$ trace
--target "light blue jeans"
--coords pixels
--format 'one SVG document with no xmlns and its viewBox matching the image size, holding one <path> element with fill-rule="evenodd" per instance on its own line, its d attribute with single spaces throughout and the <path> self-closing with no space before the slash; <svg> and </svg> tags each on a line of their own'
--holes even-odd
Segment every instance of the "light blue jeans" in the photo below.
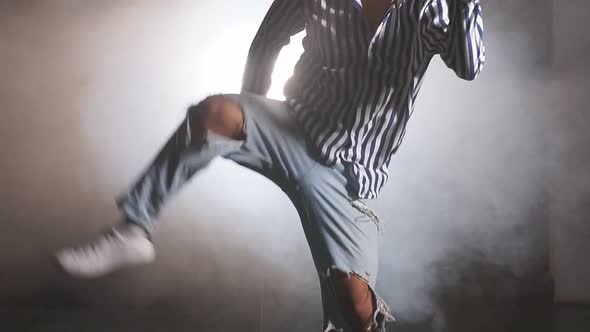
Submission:
<svg viewBox="0 0 590 332">
<path fill-rule="evenodd" d="M 119 197 L 118 205 L 129 221 L 137 224 L 152 233 L 157 225 L 157 217 L 165 202 L 194 175 L 216 157 L 223 157 L 262 174 L 277 184 L 291 199 L 299 214 L 320 280 L 324 313 L 324 331 L 348 331 L 349 329 L 338 308 L 334 292 L 328 278 L 334 270 L 354 275 L 366 281 L 377 298 L 377 307 L 373 321 L 373 331 L 385 331 L 385 321 L 392 317 L 385 303 L 374 291 L 378 266 L 378 247 L 382 225 L 379 219 L 365 203 L 348 192 L 344 165 L 326 166 L 320 163 L 314 148 L 308 142 L 292 111 L 286 103 L 251 94 L 223 96 L 238 102 L 244 114 L 244 129 L 246 136 L 245 141 L 238 141 L 216 135 L 209 130 L 204 139 L 191 138 L 191 118 L 196 118 L 190 112 L 154 160 L 127 193 Z"/>
</svg>

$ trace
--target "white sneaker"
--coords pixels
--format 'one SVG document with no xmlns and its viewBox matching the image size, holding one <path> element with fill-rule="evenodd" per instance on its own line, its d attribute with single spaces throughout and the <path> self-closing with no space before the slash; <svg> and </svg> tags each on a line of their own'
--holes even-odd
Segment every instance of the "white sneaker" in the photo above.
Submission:
<svg viewBox="0 0 590 332">
<path fill-rule="evenodd" d="M 131 231 L 119 231 L 114 228 L 91 243 L 78 248 L 66 248 L 56 253 L 55 257 L 58 265 L 67 273 L 75 277 L 92 278 L 103 276 L 125 266 L 132 266 L 146 264 L 155 261 L 155 250 L 151 241 L 147 238 L 143 232 Z"/>
</svg>

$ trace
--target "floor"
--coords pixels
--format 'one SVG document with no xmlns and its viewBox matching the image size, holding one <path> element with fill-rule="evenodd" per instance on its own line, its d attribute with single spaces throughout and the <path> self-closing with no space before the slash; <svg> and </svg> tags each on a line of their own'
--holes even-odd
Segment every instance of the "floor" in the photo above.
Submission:
<svg viewBox="0 0 590 332">
<path fill-rule="evenodd" d="M 44 292 L 14 294 L 0 298 L 0 324 L 7 331 L 31 332 L 100 331 L 179 331 L 250 331 L 254 332 L 275 331 L 319 331 L 320 316 L 310 314 L 310 310 L 318 310 L 313 303 L 297 303 L 295 307 L 270 296 L 262 303 L 256 299 L 252 302 L 252 294 L 227 294 L 222 290 L 202 290 L 198 301 L 181 295 L 174 297 L 170 295 L 148 305 L 133 305 L 129 299 L 117 303 L 117 298 L 109 298 L 108 280 L 89 288 L 87 283 L 74 281 L 67 285 L 46 288 Z M 446 309 L 444 322 L 437 321 L 436 317 L 424 320 L 414 320 L 409 317 L 402 317 L 399 321 L 388 326 L 388 331 L 412 332 L 451 331 L 585 332 L 590 331 L 590 306 L 574 305 L 556 305 L 552 308 L 532 299 L 523 299 L 531 305 L 525 306 L 520 303 L 491 303 L 485 316 L 481 313 L 487 311 L 476 298 L 471 306 L 462 299 L 461 305 L 455 304 Z M 84 297 L 99 297 L 102 292 L 104 298 L 96 303 L 84 302 Z M 276 317 L 261 317 L 272 314 Z M 245 300 L 239 301 L 241 295 Z"/>
<path fill-rule="evenodd" d="M 43 332 L 54 331 L 58 332 L 75 331 L 172 331 L 275 331 L 275 329 L 259 326 L 255 318 L 249 319 L 245 317 L 238 319 L 234 316 L 234 321 L 216 320 L 198 313 L 191 313 L 173 312 L 164 308 L 150 310 L 134 311 L 126 309 L 118 310 L 109 309 L 105 310 L 87 310 L 83 308 L 73 308 L 65 309 L 49 308 L 42 310 L 34 310 L 23 308 L 16 310 L 1 309 L 0 315 L 3 326 L 9 331 L 35 331 Z M 590 306 L 578 306 L 569 305 L 554 307 L 552 328 L 547 327 L 544 331 L 561 332 L 586 332 L 590 330 Z M 402 324 L 390 325 L 388 331 L 420 332 L 435 331 L 431 324 Z M 519 332 L 539 331 L 535 329 L 518 329 Z M 506 331 L 517 331 L 507 326 Z M 303 327 L 298 331 L 311 331 Z"/>
</svg>

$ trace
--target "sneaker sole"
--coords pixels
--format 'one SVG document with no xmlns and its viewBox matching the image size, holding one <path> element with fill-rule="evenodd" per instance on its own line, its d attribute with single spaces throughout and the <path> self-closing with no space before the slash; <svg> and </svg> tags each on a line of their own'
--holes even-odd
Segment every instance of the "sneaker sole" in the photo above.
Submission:
<svg viewBox="0 0 590 332">
<path fill-rule="evenodd" d="M 61 273 L 73 278 L 80 279 L 93 279 L 103 277 L 112 274 L 116 273 L 119 271 L 129 268 L 137 267 L 145 265 L 149 265 L 155 261 L 155 257 L 150 259 L 149 261 L 139 262 L 135 261 L 122 264 L 119 264 L 108 272 L 98 275 L 94 276 L 82 274 L 78 274 L 72 273 L 65 268 L 61 263 L 57 255 L 53 255 L 50 261 L 53 266 Z"/>
</svg>

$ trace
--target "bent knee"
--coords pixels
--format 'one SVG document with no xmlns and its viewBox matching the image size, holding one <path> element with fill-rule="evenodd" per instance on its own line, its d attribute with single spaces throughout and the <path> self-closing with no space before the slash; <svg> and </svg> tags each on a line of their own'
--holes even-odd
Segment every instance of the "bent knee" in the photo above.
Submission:
<svg viewBox="0 0 590 332">
<path fill-rule="evenodd" d="M 199 124 L 192 127 L 196 130 L 211 130 L 217 134 L 238 140 L 245 139 L 244 124 L 244 115 L 241 106 L 235 101 L 222 95 L 215 95 L 207 98 L 198 104 L 189 108 L 189 116 L 192 122 Z"/>
</svg>

